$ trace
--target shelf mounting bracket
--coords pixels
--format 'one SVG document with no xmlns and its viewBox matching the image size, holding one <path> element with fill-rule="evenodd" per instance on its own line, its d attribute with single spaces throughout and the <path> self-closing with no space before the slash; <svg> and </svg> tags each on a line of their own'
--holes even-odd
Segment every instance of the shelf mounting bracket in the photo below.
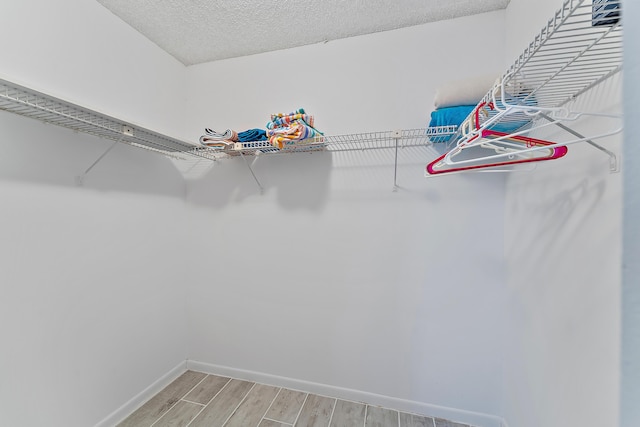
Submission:
<svg viewBox="0 0 640 427">
<path fill-rule="evenodd" d="M 587 138 L 578 132 L 561 123 L 556 122 L 555 125 L 574 136 L 583 139 L 592 146 L 601 151 L 609 156 L 609 168 L 611 173 L 616 173 L 620 171 L 619 165 L 616 154 L 593 141 Z M 541 112 L 540 116 L 548 121 L 553 122 L 554 120 L 546 114 L 542 113 Z"/>
<path fill-rule="evenodd" d="M 77 186 L 82 186 L 87 175 L 109 152 L 119 143 L 122 141 L 122 137 L 116 141 L 102 154 L 80 175 L 75 177 L 75 181 Z"/>
<path fill-rule="evenodd" d="M 402 136 L 402 130 L 396 130 L 392 132 L 392 136 L 394 139 L 395 143 L 395 147 L 394 170 L 394 177 L 393 192 L 397 192 L 397 191 L 399 187 L 397 184 L 397 180 L 398 158 L 398 153 L 399 141 Z"/>
<path fill-rule="evenodd" d="M 246 165 L 254 179 L 260 191 L 260 194 L 264 194 L 264 189 L 260 182 L 256 176 L 251 166 L 246 158 L 242 152 L 242 150 L 239 151 L 239 152 Z"/>
</svg>

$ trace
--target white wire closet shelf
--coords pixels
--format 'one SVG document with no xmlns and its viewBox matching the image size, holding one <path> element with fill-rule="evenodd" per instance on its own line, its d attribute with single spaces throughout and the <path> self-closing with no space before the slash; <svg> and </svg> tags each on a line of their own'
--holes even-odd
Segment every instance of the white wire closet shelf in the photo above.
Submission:
<svg viewBox="0 0 640 427">
<path fill-rule="evenodd" d="M 621 0 L 567 0 L 515 62 L 494 85 L 462 124 L 453 139 L 453 148 L 426 167 L 426 176 L 455 172 L 487 169 L 522 163 L 556 159 L 567 155 L 567 146 L 579 142 L 587 142 L 610 155 L 611 170 L 618 170 L 616 155 L 593 141 L 622 131 L 621 115 L 598 114 L 571 110 L 569 103 L 622 70 L 623 62 Z M 591 116 L 606 123 L 599 132 L 586 136 L 571 129 L 571 123 L 584 116 Z M 558 126 L 576 138 L 568 141 L 547 141 L 531 137 L 532 133 L 547 126 Z"/>
<path fill-rule="evenodd" d="M 110 140 L 120 142 L 171 156 L 180 153 L 185 153 L 198 156 L 192 152 L 194 145 L 153 131 L 46 94 L 25 87 L 5 80 L 0 79 L 0 109 L 45 122 Z"/>
<path fill-rule="evenodd" d="M 51 124 L 110 140 L 115 142 L 83 173 L 75 178 L 80 186 L 89 171 L 118 143 L 123 143 L 167 156 L 180 163 L 186 163 L 184 167 L 179 167 L 182 172 L 193 169 L 200 163 L 209 163 L 222 158 L 299 153 L 318 151 L 338 152 L 396 149 L 395 171 L 397 169 L 397 153 L 399 149 L 410 147 L 428 147 L 435 143 L 444 142 L 452 138 L 457 132 L 457 126 L 446 126 L 427 128 L 361 133 L 318 137 L 311 140 L 300 141 L 281 149 L 274 147 L 267 141 L 259 141 L 236 143 L 226 150 L 218 150 L 179 140 L 61 99 L 14 83 L 0 78 L 0 109 Z M 263 189 L 248 162 L 246 163 L 261 189 Z M 394 176 L 394 188 L 398 187 Z"/>
<path fill-rule="evenodd" d="M 395 154 L 393 166 L 394 166 L 393 186 L 394 192 L 397 188 L 398 151 L 409 148 L 417 149 L 418 151 L 412 151 L 415 155 L 426 154 L 418 149 L 430 147 L 435 143 L 443 143 L 451 139 L 457 132 L 457 126 L 441 126 L 435 127 L 401 130 L 348 134 L 316 137 L 312 139 L 299 141 L 281 149 L 274 146 L 268 141 L 238 142 L 229 145 L 224 149 L 202 146 L 194 149 L 198 156 L 212 161 L 237 156 L 243 158 L 261 192 L 265 190 L 253 170 L 252 165 L 247 159 L 252 156 L 255 163 L 260 156 L 284 155 L 293 153 L 362 151 L 381 150 L 393 150 Z M 201 159 L 190 165 L 183 165 L 185 175 L 192 173 L 197 178 L 202 172 Z"/>
<path fill-rule="evenodd" d="M 164 155 L 185 166 L 177 166 L 183 172 L 196 169 L 197 165 L 229 157 L 286 154 L 319 151 L 339 152 L 344 151 L 360 151 L 390 149 L 396 149 L 395 169 L 397 170 L 397 150 L 408 147 L 427 147 L 434 143 L 448 140 L 458 131 L 456 126 L 362 133 L 318 137 L 311 140 L 300 141 L 281 149 L 274 147 L 267 141 L 259 141 L 236 143 L 226 150 L 218 150 L 179 140 L 38 91 L 14 83 L 0 78 L 0 109 L 51 124 L 110 140 L 115 142 L 90 167 L 75 179 L 80 186 L 89 172 L 117 143 L 123 143 Z M 255 175 L 250 164 L 245 162 L 261 190 L 262 186 Z M 394 188 L 397 187 L 394 176 Z"/>
<path fill-rule="evenodd" d="M 349 134 L 333 136 L 324 136 L 294 144 L 284 149 L 279 149 L 264 141 L 235 143 L 231 149 L 222 151 L 209 148 L 176 139 L 61 99 L 0 78 L 0 109 L 44 122 L 64 127 L 80 132 L 146 149 L 180 159 L 187 159 L 191 156 L 204 160 L 215 160 L 236 155 L 282 154 L 322 150 L 336 151 L 372 150 L 394 148 L 398 142 L 401 147 L 427 146 L 435 142 L 441 142 L 452 137 L 457 131 L 457 126 L 445 126 L 434 128 Z"/>
<path fill-rule="evenodd" d="M 434 143 L 445 142 L 457 133 L 458 126 L 440 126 L 436 127 L 401 130 L 322 136 L 296 142 L 281 149 L 274 146 L 268 141 L 237 142 L 224 149 L 211 148 L 203 146 L 193 149 L 199 156 L 214 160 L 243 155 L 272 155 L 319 151 L 339 152 L 346 151 L 362 151 L 388 149 L 411 147 L 427 147 Z"/>
</svg>

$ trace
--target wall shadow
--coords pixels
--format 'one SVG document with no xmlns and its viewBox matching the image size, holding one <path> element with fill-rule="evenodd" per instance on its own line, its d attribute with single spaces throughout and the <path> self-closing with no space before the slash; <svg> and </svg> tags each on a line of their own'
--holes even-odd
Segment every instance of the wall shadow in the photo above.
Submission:
<svg viewBox="0 0 640 427">
<path fill-rule="evenodd" d="M 115 191 L 171 197 L 184 199 L 186 185 L 182 176 L 169 159 L 164 156 L 121 143 L 117 144 L 84 176 L 85 172 L 104 153 L 113 145 L 111 141 L 19 116 L 0 110 L 0 179 L 79 188 L 101 191 Z M 83 177 L 82 184 L 79 183 L 79 177 Z"/>
<path fill-rule="evenodd" d="M 300 209 L 312 211 L 318 211 L 323 208 L 329 195 L 332 164 L 332 152 L 314 152 L 291 154 L 237 157 L 214 162 L 209 171 L 199 179 L 188 181 L 186 202 L 201 206 L 219 209 L 231 203 L 243 203 L 246 199 L 256 196 L 273 198 L 281 206 L 286 209 Z M 255 174 L 255 180 L 250 170 Z M 293 162 L 292 156 L 296 156 Z"/>
</svg>

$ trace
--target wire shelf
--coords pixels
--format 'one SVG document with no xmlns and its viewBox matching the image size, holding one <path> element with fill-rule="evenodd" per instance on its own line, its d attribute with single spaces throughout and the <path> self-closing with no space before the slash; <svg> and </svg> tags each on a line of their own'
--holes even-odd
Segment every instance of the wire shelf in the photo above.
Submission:
<svg viewBox="0 0 640 427">
<path fill-rule="evenodd" d="M 622 70 L 623 60 L 621 0 L 565 0 L 562 6 L 513 64 L 494 85 L 462 124 L 454 138 L 455 146 L 447 153 L 427 166 L 427 175 L 501 166 L 519 162 L 557 159 L 555 148 L 586 141 L 610 156 L 610 168 L 613 173 L 619 170 L 615 154 L 592 141 L 622 132 L 621 116 L 617 114 L 594 113 L 585 111 L 572 111 L 570 103 Z M 547 141 L 539 145 L 531 136 L 536 130 L 553 125 L 558 126 L 577 138 L 565 142 Z M 587 116 L 601 123 L 600 129 L 587 137 L 564 125 L 578 120 L 581 116 Z M 498 132 L 504 135 L 488 143 L 484 137 L 487 132 Z M 541 157 L 540 153 L 552 153 Z"/>
<path fill-rule="evenodd" d="M 455 134 L 457 130 L 457 126 L 442 126 L 423 129 L 415 129 L 342 135 L 325 137 L 327 147 L 329 151 L 346 151 L 365 150 L 390 149 L 396 147 L 396 141 L 399 148 L 410 147 L 420 147 L 429 146 L 434 143 L 445 142 Z"/>
<path fill-rule="evenodd" d="M 282 154 L 321 151 L 348 151 L 386 149 L 398 147 L 413 147 L 428 146 L 434 143 L 448 141 L 456 132 L 458 127 L 448 126 L 433 128 L 378 132 L 318 137 L 306 140 L 293 142 L 281 149 L 273 146 L 267 141 L 238 142 L 223 150 L 191 144 L 135 125 L 14 83 L 0 79 L 0 109 L 51 124 L 114 141 L 120 142 L 159 153 L 178 160 L 198 159 L 212 161 L 227 157 L 246 155 Z"/>
<path fill-rule="evenodd" d="M 124 143 L 174 157 L 180 154 L 197 155 L 197 153 L 192 153 L 193 145 L 97 112 L 40 92 L 0 79 L 0 109 L 41 121 L 110 140 Z"/>
<path fill-rule="evenodd" d="M 348 151 L 360 151 L 390 149 L 398 148 L 413 147 L 426 147 L 436 143 L 446 142 L 457 132 L 457 126 L 442 126 L 436 127 L 415 129 L 351 134 L 324 136 L 297 142 L 280 149 L 271 145 L 268 141 L 238 142 L 225 149 L 218 149 L 206 147 L 198 147 L 193 150 L 203 157 L 213 160 L 241 155 L 272 155 L 319 151 L 339 152 Z"/>
<path fill-rule="evenodd" d="M 495 86 L 481 102 L 495 108 L 484 108 L 483 113 L 475 118 L 473 113 L 467 119 L 468 124 L 472 123 L 477 127 L 489 122 L 488 128 L 505 127 L 514 131 L 525 128 L 535 117 L 536 109 L 559 109 L 596 85 L 622 70 L 623 50 L 622 40 L 623 36 L 621 19 L 614 22 L 607 21 L 604 17 L 598 18 L 595 12 L 598 1 L 584 0 L 567 0 L 503 76 L 499 85 Z M 607 6 L 618 12 L 621 7 L 621 0 L 606 0 Z M 512 105 L 524 107 L 511 110 L 507 115 L 500 112 Z"/>
</svg>

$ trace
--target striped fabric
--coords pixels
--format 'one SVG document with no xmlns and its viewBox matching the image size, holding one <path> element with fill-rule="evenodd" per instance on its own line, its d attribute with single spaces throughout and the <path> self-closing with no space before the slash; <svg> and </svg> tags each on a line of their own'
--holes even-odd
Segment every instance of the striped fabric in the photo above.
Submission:
<svg viewBox="0 0 640 427">
<path fill-rule="evenodd" d="M 301 120 L 305 122 L 308 126 L 313 127 L 314 123 L 314 119 L 313 116 L 310 116 L 305 113 L 304 109 L 301 108 L 292 113 L 286 114 L 287 115 L 280 113 L 271 115 L 271 121 L 267 124 L 267 128 L 269 129 L 280 126 L 285 126 L 297 120 Z"/>
<path fill-rule="evenodd" d="M 322 133 L 313 127 L 314 123 L 314 117 L 307 114 L 302 108 L 288 114 L 284 114 L 280 113 L 271 115 L 271 120 L 266 126 L 267 130 L 266 132 L 270 143 L 281 150 L 285 145 L 294 141 L 300 141 L 322 135 Z"/>
</svg>

